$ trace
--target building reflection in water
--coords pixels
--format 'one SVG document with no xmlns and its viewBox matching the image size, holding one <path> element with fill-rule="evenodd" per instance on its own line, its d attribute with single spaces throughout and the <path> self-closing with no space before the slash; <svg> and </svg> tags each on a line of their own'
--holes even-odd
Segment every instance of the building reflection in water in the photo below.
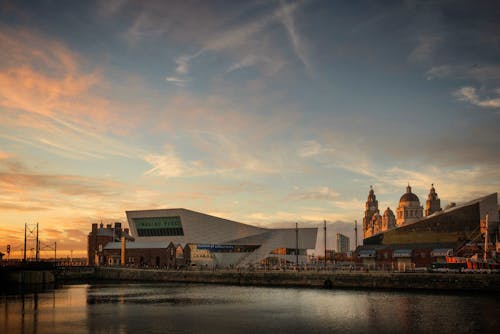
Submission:
<svg viewBox="0 0 500 334">
<path fill-rule="evenodd" d="M 52 289 L 48 290 L 39 290 L 30 292 L 22 291 L 18 294 L 12 294 L 0 297 L 0 333 L 26 333 L 33 334 L 56 333 L 70 333 L 74 334 L 87 332 L 86 328 L 85 299 L 81 299 L 85 294 L 78 293 L 78 289 L 71 290 L 71 294 L 66 288 L 56 290 Z"/>
<path fill-rule="evenodd" d="M 323 333 L 340 332 L 369 332 L 392 333 L 396 332 L 449 333 L 496 332 L 500 325 L 500 306 L 494 296 L 473 294 L 464 295 L 456 294 L 390 292 L 377 291 L 329 290 L 295 289 L 175 284 L 116 284 L 98 286 L 76 285 L 50 291 L 26 293 L 0 297 L 0 333 L 72 334 L 87 333 L 179 332 L 214 333 L 239 332 Z"/>
</svg>

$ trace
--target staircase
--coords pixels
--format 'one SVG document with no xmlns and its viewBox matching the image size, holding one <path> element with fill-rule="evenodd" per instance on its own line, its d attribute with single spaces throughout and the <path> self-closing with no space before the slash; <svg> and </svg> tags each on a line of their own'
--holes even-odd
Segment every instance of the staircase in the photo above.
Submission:
<svg viewBox="0 0 500 334">
<path fill-rule="evenodd" d="M 456 248 L 455 253 L 454 251 L 455 256 L 469 258 L 477 254 L 481 257 L 484 253 L 484 245 L 480 242 L 484 242 L 482 235 L 480 226 L 477 226 L 471 233 L 468 239 L 464 241 L 461 245 Z"/>
</svg>

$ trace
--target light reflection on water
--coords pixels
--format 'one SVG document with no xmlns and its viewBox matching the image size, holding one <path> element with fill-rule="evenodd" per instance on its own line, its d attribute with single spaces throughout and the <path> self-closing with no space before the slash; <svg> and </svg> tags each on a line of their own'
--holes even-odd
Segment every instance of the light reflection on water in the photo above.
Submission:
<svg viewBox="0 0 500 334">
<path fill-rule="evenodd" d="M 176 284 L 109 284 L 105 285 L 74 285 L 46 292 L 4 296 L 0 297 L 0 333 L 231 333 L 350 333 L 354 332 L 403 333 L 443 333 L 498 332 L 500 307 L 496 296 L 482 295 L 467 295 L 341 290 L 324 290 Z"/>
</svg>

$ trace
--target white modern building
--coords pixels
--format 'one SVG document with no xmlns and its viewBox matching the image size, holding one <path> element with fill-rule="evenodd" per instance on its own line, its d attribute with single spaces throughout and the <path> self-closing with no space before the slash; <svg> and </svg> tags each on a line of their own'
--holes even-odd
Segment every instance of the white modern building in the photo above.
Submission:
<svg viewBox="0 0 500 334">
<path fill-rule="evenodd" d="M 297 260 L 299 264 L 307 263 L 307 250 L 316 249 L 317 233 L 317 228 L 305 228 L 271 229 L 253 226 L 185 209 L 171 209 L 131 211 L 126 212 L 131 235 L 135 238 L 136 242 L 156 244 L 159 242 L 190 245 L 191 249 L 191 263 L 224 266 L 246 266 L 258 264 L 265 262 L 273 264 L 284 263 L 295 264 Z"/>
<path fill-rule="evenodd" d="M 337 233 L 336 236 L 337 252 L 341 253 L 345 253 L 350 251 L 350 238 L 340 233 Z"/>
</svg>

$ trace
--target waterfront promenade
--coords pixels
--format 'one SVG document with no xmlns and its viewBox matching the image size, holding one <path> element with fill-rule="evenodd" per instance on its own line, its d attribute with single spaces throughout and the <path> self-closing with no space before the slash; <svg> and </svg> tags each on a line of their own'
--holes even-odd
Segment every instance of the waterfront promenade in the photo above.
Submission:
<svg viewBox="0 0 500 334">
<path fill-rule="evenodd" d="M 415 273 L 342 271 L 241 271 L 235 270 L 195 271 L 149 269 L 140 269 L 113 267 L 85 267 L 83 268 L 69 268 L 56 272 L 56 280 L 64 282 L 74 280 L 160 282 L 207 283 L 237 285 L 296 287 L 317 288 L 366 289 L 426 290 L 500 292 L 500 274 Z"/>
</svg>

